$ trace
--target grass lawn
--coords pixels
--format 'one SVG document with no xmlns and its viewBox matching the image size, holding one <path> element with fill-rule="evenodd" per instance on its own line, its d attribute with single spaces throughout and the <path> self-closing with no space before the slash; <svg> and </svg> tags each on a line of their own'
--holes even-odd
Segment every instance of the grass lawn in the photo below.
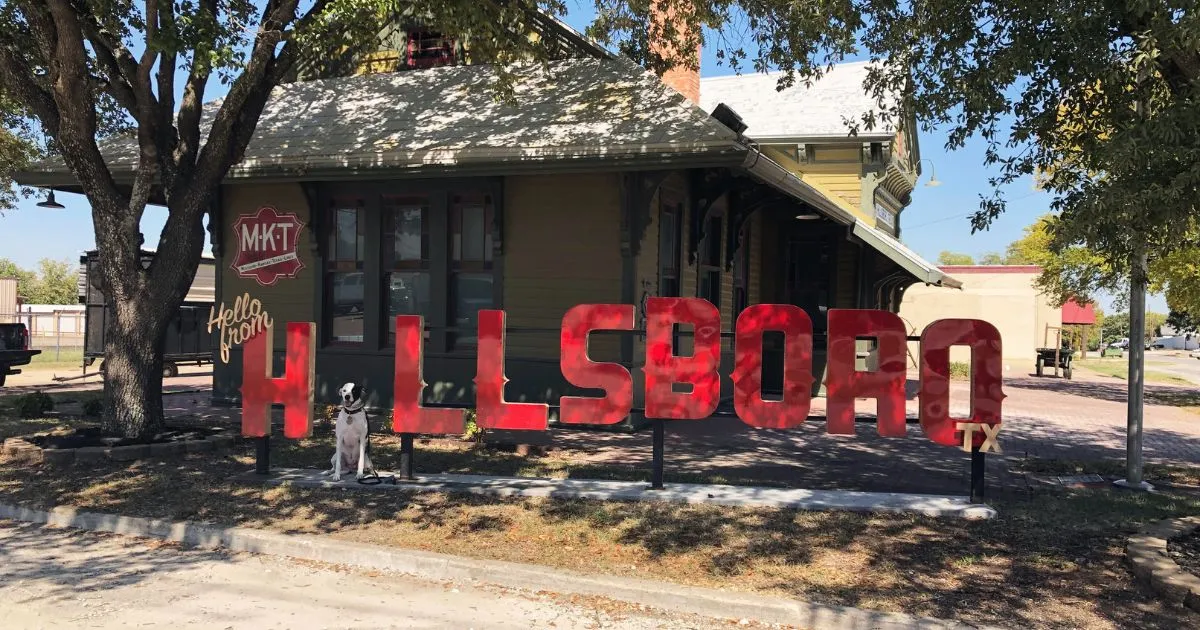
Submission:
<svg viewBox="0 0 1200 630">
<path fill-rule="evenodd" d="M 78 348 L 64 348 L 58 351 L 51 347 L 49 348 L 41 348 L 42 352 L 31 357 L 31 362 L 27 367 L 31 369 L 55 367 L 78 367 L 82 365 L 83 353 L 82 349 Z"/>
<path fill-rule="evenodd" d="M 1092 359 L 1075 361 L 1075 364 L 1079 366 L 1102 375 L 1119 378 L 1124 380 L 1128 378 L 1128 363 L 1126 358 L 1113 358 L 1111 359 Z M 1154 383 L 1174 385 L 1192 385 L 1192 382 L 1174 375 L 1151 370 L 1147 370 L 1145 374 L 1146 383 Z"/>
<path fill-rule="evenodd" d="M 91 510 L 319 534 L 346 540 L 484 558 L 537 563 L 583 571 L 655 579 L 1021 628 L 1200 628 L 1200 615 L 1163 605 L 1134 584 L 1124 562 L 1123 541 L 1141 523 L 1170 516 L 1200 514 L 1200 493 L 1145 494 L 1107 490 L 1041 490 L 994 503 L 1001 516 L 985 523 L 911 516 L 567 500 L 505 499 L 443 493 L 355 492 L 343 490 L 257 487 L 232 484 L 229 477 L 253 468 L 252 446 L 246 444 L 225 455 L 192 455 L 182 462 L 144 462 L 75 467 L 68 474 L 0 460 L 0 501 L 42 507 L 69 505 Z M 646 472 L 616 467 L 580 467 L 561 454 L 527 457 L 452 443 L 417 441 L 417 471 L 644 478 Z M 324 424 L 313 439 L 273 443 L 274 466 L 326 467 L 333 440 Z M 383 433 L 372 443 L 373 455 L 384 469 L 398 461 L 399 439 Z"/>
</svg>

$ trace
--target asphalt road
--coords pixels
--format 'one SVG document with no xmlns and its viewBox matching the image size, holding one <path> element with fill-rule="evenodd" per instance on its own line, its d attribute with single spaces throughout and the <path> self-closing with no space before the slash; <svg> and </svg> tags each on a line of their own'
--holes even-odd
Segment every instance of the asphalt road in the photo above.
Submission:
<svg viewBox="0 0 1200 630">
<path fill-rule="evenodd" d="M 1147 370 L 1166 373 L 1189 381 L 1194 384 L 1200 385 L 1200 359 L 1193 358 L 1182 352 L 1172 352 L 1168 354 L 1160 350 L 1145 351 L 1145 364 Z"/>
<path fill-rule="evenodd" d="M 49 528 L 0 520 L 0 626 L 7 630 L 66 628 L 199 628 L 265 630 L 274 628 L 371 630 L 377 628 L 562 628 L 727 628 L 730 623 L 645 610 L 623 610 L 623 605 L 592 601 L 573 604 L 558 596 L 526 594 L 483 586 L 429 583 L 402 576 L 319 567 L 263 556 L 182 549 L 166 543 L 67 529 Z"/>
</svg>

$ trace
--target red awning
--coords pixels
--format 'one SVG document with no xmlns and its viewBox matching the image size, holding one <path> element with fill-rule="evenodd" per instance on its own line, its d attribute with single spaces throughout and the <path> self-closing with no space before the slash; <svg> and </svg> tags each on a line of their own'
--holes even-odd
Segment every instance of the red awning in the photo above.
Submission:
<svg viewBox="0 0 1200 630">
<path fill-rule="evenodd" d="M 1062 306 L 1062 323 L 1065 325 L 1094 325 L 1096 322 L 1096 318 L 1093 304 L 1081 305 L 1070 299 Z"/>
</svg>

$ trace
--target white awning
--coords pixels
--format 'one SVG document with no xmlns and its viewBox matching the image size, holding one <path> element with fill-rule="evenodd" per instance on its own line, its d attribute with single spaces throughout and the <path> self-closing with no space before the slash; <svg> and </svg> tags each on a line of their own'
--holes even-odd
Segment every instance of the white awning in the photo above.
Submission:
<svg viewBox="0 0 1200 630">
<path fill-rule="evenodd" d="M 927 284 L 961 289 L 962 283 L 956 279 L 944 273 L 934 265 L 924 260 L 920 256 L 891 236 L 866 224 L 861 219 L 856 219 L 852 229 L 854 235 L 910 273 L 918 280 Z"/>
</svg>

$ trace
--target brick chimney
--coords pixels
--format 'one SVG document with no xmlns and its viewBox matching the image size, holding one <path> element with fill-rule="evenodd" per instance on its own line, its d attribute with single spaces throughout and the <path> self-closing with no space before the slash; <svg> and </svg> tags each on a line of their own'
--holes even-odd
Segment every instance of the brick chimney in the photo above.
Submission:
<svg viewBox="0 0 1200 630">
<path fill-rule="evenodd" d="M 650 21 L 649 44 L 651 50 L 666 58 L 675 57 L 679 54 L 672 54 L 673 48 L 668 45 L 661 31 L 663 24 L 672 23 L 677 28 L 676 39 L 686 39 L 690 34 L 691 25 L 682 25 L 676 18 L 676 0 L 652 0 Z M 698 42 L 694 52 L 695 70 L 689 68 L 684 64 L 678 64 L 660 75 L 664 83 L 673 88 L 695 104 L 699 104 L 700 90 L 700 80 L 699 67 L 701 56 L 701 46 Z"/>
</svg>

